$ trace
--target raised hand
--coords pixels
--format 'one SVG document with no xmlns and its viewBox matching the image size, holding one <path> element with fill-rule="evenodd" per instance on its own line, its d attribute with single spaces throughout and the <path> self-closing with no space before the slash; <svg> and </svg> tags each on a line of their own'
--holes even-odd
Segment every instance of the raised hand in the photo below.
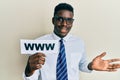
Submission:
<svg viewBox="0 0 120 80">
<path fill-rule="evenodd" d="M 112 65 L 112 62 L 115 62 L 120 61 L 120 57 L 118 60 L 117 58 L 115 59 L 104 60 L 102 59 L 106 54 L 106 52 L 103 52 L 103 53 L 94 58 L 92 62 L 91 63 L 91 67 L 93 70 L 100 71 L 109 71 L 110 72 L 117 71 L 118 68 L 120 68 L 120 62 L 119 64 L 115 63 L 117 64 L 113 63 Z"/>
</svg>

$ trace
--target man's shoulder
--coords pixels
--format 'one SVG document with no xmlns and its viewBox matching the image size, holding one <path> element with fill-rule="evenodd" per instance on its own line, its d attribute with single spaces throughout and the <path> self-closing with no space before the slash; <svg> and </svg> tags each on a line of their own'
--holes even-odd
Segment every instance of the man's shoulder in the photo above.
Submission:
<svg viewBox="0 0 120 80">
<path fill-rule="evenodd" d="M 81 38 L 81 37 L 73 35 L 69 35 L 71 36 L 70 39 L 76 41 L 82 41 L 83 42 L 83 40 Z"/>
<path fill-rule="evenodd" d="M 84 47 L 85 44 L 83 39 L 81 39 L 81 37 L 73 35 L 72 34 L 70 38 L 70 42 L 71 42 L 78 45 L 82 46 L 83 45 Z"/>
</svg>

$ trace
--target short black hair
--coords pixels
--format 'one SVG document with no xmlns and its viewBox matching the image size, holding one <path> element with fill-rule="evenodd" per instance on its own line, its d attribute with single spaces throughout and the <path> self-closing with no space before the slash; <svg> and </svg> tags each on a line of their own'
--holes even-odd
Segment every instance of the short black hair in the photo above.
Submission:
<svg viewBox="0 0 120 80">
<path fill-rule="evenodd" d="M 72 6 L 70 4 L 66 3 L 61 3 L 57 5 L 54 10 L 54 17 L 56 15 L 58 11 L 62 10 L 66 10 L 71 11 L 74 15 L 74 10 Z"/>
</svg>

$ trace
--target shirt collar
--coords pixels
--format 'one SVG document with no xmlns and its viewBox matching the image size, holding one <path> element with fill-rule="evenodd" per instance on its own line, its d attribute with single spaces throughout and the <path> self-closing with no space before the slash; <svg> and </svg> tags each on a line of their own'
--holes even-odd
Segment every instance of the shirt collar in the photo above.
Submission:
<svg viewBox="0 0 120 80">
<path fill-rule="evenodd" d="M 60 40 L 61 38 L 54 33 L 52 33 L 53 38 L 56 40 Z M 67 41 L 69 39 L 71 35 L 69 34 L 68 34 L 62 39 L 65 41 Z"/>
</svg>

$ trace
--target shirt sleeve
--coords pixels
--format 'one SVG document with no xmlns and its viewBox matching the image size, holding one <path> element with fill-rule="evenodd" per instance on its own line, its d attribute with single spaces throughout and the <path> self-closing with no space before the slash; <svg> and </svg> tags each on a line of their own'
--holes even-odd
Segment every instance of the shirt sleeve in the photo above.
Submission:
<svg viewBox="0 0 120 80">
<path fill-rule="evenodd" d="M 81 61 L 79 63 L 79 70 L 83 72 L 88 72 L 89 73 L 93 70 L 89 70 L 88 68 L 88 64 L 89 64 L 85 58 L 84 56 Z"/>
<path fill-rule="evenodd" d="M 36 70 L 33 75 L 29 76 L 31 77 L 26 77 L 25 72 L 23 74 L 23 79 L 26 80 L 41 80 L 41 75 L 40 70 Z"/>
<path fill-rule="evenodd" d="M 82 57 L 79 63 L 79 69 L 80 71 L 89 73 L 93 71 L 91 70 L 89 70 L 88 67 L 89 62 L 88 64 L 87 59 L 85 48 L 84 44 L 83 46 L 84 46 L 82 54 Z"/>
</svg>

